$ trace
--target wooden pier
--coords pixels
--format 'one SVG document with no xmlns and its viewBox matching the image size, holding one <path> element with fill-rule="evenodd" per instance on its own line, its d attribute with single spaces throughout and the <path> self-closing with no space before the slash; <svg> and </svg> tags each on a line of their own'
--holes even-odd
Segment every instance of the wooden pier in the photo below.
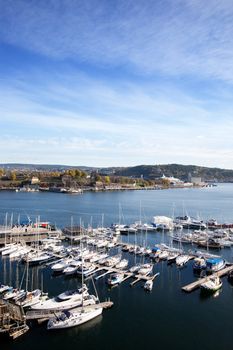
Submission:
<svg viewBox="0 0 233 350">
<path fill-rule="evenodd" d="M 231 271 L 233 271 L 233 265 L 230 265 L 219 271 L 213 274 L 197 280 L 183 287 L 182 286 L 182 290 L 188 293 L 191 292 L 196 289 L 200 287 L 202 283 L 206 282 L 210 276 L 216 276 L 220 277 L 224 276 L 230 272 Z"/>
</svg>

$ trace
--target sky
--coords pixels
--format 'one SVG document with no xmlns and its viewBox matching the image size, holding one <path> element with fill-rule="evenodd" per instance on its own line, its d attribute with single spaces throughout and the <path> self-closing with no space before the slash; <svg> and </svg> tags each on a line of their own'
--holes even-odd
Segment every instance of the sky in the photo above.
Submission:
<svg viewBox="0 0 233 350">
<path fill-rule="evenodd" d="M 179 163 L 233 169 L 233 8 L 231 0 L 24 0 L 0 0 L 0 163 L 23 163 L 80 165 L 105 167 L 112 166 L 132 166 L 142 164 L 162 164 Z"/>
</svg>

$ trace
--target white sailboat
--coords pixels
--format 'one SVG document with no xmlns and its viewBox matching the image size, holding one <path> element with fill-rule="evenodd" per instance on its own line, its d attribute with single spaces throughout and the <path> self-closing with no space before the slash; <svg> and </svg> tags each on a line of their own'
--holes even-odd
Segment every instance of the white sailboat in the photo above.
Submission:
<svg viewBox="0 0 233 350">
<path fill-rule="evenodd" d="M 66 311 L 64 312 L 60 315 L 56 317 L 51 318 L 48 322 L 47 327 L 48 330 L 57 329 L 69 328 L 77 326 L 89 321 L 93 319 L 102 314 L 103 308 L 97 305 L 90 309 L 86 309 Z"/>
<path fill-rule="evenodd" d="M 81 292 L 82 306 L 81 310 L 79 309 L 75 310 L 74 308 L 72 311 L 67 311 L 63 312 L 60 316 L 51 318 L 48 322 L 47 327 L 48 330 L 57 329 L 69 328 L 77 326 L 89 321 L 98 316 L 102 313 L 103 308 L 98 305 L 96 305 L 96 303 L 99 299 L 95 296 L 95 306 L 92 307 L 87 309 L 84 308 L 84 293 L 86 293 L 86 287 L 84 284 L 84 270 L 81 274 L 82 278 L 82 285 Z M 83 258 L 82 256 L 82 266 L 81 264 L 82 270 L 84 266 Z"/>
</svg>

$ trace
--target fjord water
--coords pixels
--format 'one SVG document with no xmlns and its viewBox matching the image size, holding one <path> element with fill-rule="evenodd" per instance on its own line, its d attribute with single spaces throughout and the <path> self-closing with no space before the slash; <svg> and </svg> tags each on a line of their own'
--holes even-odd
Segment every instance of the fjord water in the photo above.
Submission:
<svg viewBox="0 0 233 350">
<path fill-rule="evenodd" d="M 154 272 L 160 272 L 160 276 L 154 281 L 154 286 L 151 293 L 145 293 L 140 282 L 131 289 L 128 281 L 110 291 L 107 287 L 105 278 L 98 280 L 96 285 L 101 301 L 109 297 L 115 302 L 112 309 L 104 311 L 102 316 L 88 323 L 76 328 L 54 332 L 47 332 L 45 324 L 40 326 L 32 326 L 29 332 L 13 343 L 0 342 L 0 348 L 5 350 L 40 349 L 54 349 L 61 350 L 65 348 L 94 349 L 140 349 L 144 348 L 183 349 L 193 350 L 198 348 L 206 350 L 231 349 L 233 316 L 233 288 L 224 276 L 222 290 L 214 296 L 203 297 L 198 290 L 190 294 L 184 294 L 181 290 L 182 286 L 194 280 L 191 261 L 184 269 L 178 269 L 173 265 L 168 266 L 166 262 L 161 262 L 154 265 Z M 134 191 L 98 193 L 89 192 L 82 195 L 72 195 L 53 193 L 27 193 L 0 191 L 0 223 L 4 222 L 5 216 L 8 212 L 8 219 L 13 212 L 16 221 L 19 213 L 22 219 L 27 215 L 34 219 L 39 215 L 42 220 L 47 220 L 61 227 L 70 225 L 72 216 L 73 224 L 79 224 L 80 218 L 86 227 L 89 223 L 94 226 L 109 225 L 114 222 L 131 223 L 140 220 L 150 222 L 153 216 L 158 215 L 176 216 L 186 214 L 197 216 L 204 220 L 214 218 L 221 222 L 233 222 L 233 184 L 224 184 L 216 187 L 199 189 L 180 189 L 156 191 Z M 51 296 L 67 289 L 74 288 L 80 281 L 76 278 L 53 277 L 49 268 L 37 267 L 30 269 L 31 283 L 38 284 L 43 274 L 43 287 Z M 16 277 L 16 263 L 9 263 L 9 259 L 1 259 L 0 264 L 0 281 L 13 282 Z M 157 233 L 148 233 L 147 242 L 152 245 L 161 240 L 168 241 L 167 234 Z M 222 253 L 229 261 L 233 261 L 231 249 L 226 248 Z M 18 271 L 21 276 L 24 268 L 19 264 Z M 128 258 L 135 259 L 127 253 L 123 253 Z M 92 288 L 92 283 L 90 279 L 87 284 Z M 134 241 L 134 234 L 129 239 Z M 138 242 L 143 237 L 137 236 Z M 123 237 L 124 241 L 129 238 Z"/>
</svg>

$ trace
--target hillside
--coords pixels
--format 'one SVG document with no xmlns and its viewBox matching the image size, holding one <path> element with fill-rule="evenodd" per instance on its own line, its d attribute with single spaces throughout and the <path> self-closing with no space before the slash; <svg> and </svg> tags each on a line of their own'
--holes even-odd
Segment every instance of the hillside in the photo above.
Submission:
<svg viewBox="0 0 233 350">
<path fill-rule="evenodd" d="M 233 170 L 225 169 L 204 167 L 192 165 L 171 164 L 163 165 L 141 165 L 130 167 L 109 167 L 103 168 L 83 166 L 55 165 L 37 164 L 25 164 L 9 163 L 7 164 L 0 164 L 0 168 L 3 168 L 9 170 L 40 171 L 49 171 L 47 172 L 58 171 L 62 172 L 71 169 L 79 169 L 88 173 L 95 171 L 103 175 L 109 175 L 131 177 L 135 178 L 139 178 L 143 176 L 144 179 L 148 179 L 152 180 L 160 177 L 164 174 L 166 176 L 173 176 L 185 181 L 189 180 L 190 176 L 195 177 L 201 177 L 203 181 L 232 182 L 233 182 Z"/>
<path fill-rule="evenodd" d="M 189 180 L 189 176 L 197 177 L 201 177 L 205 181 L 231 182 L 233 182 L 233 170 L 222 169 L 218 168 L 212 168 L 189 165 L 171 164 L 166 165 L 143 165 L 132 167 L 123 168 L 119 168 L 115 170 L 115 175 L 131 177 L 139 177 L 143 176 L 143 178 L 148 179 L 152 179 L 160 177 L 164 174 L 166 176 L 173 176 L 185 181 Z"/>
</svg>

